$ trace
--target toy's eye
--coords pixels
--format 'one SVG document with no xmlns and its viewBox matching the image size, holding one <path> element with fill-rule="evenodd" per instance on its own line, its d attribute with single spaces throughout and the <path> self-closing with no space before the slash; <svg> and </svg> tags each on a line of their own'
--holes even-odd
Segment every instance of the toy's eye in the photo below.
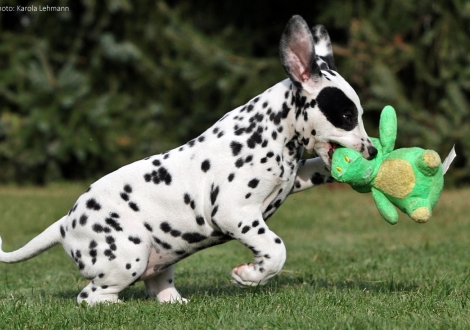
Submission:
<svg viewBox="0 0 470 330">
<path fill-rule="evenodd" d="M 344 157 L 345 161 L 349 163 L 350 161 L 349 157 L 347 156 Z"/>
<path fill-rule="evenodd" d="M 336 169 L 338 172 L 342 172 L 342 169 L 340 167 L 336 167 Z"/>
</svg>

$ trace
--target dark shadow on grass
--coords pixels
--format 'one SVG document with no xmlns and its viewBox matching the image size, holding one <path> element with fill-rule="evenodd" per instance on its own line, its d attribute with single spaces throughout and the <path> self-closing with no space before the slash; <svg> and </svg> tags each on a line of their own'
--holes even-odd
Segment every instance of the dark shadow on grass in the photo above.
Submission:
<svg viewBox="0 0 470 330">
<path fill-rule="evenodd" d="M 327 279 L 296 276 L 284 276 L 280 275 L 273 278 L 266 285 L 262 286 L 247 288 L 240 288 L 233 284 L 227 279 L 226 284 L 221 284 L 219 280 L 216 286 L 208 282 L 197 284 L 185 284 L 177 285 L 178 291 L 186 298 L 207 296 L 212 297 L 237 297 L 241 298 L 255 294 L 262 293 L 273 293 L 292 288 L 299 288 L 311 290 L 313 294 L 318 290 L 333 289 L 343 291 L 351 290 L 356 291 L 366 291 L 385 294 L 399 292 L 416 292 L 420 287 L 419 283 L 389 280 L 379 281 L 359 281 L 347 280 L 335 282 Z M 129 287 L 122 291 L 119 296 L 123 301 L 137 301 L 146 299 L 145 289 L 142 281 L 137 284 Z M 53 295 L 65 299 L 73 299 L 75 300 L 80 291 L 66 290 Z"/>
</svg>

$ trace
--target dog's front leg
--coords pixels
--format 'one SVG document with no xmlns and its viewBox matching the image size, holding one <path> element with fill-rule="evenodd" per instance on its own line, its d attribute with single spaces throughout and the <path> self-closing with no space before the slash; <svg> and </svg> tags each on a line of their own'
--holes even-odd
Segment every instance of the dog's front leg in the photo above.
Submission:
<svg viewBox="0 0 470 330">
<path fill-rule="evenodd" d="M 294 182 L 294 186 L 291 193 L 298 192 L 321 184 L 334 182 L 330 172 L 320 157 L 317 157 L 306 160 L 302 160 L 300 165 L 297 171 L 297 174 Z"/>
<path fill-rule="evenodd" d="M 269 279 L 277 274 L 282 268 L 286 259 L 286 249 L 282 240 L 275 233 L 270 230 L 260 216 L 257 220 L 246 222 L 240 222 L 233 237 L 252 250 L 254 257 L 254 262 L 240 265 L 233 268 L 231 274 L 233 282 L 242 287 L 251 286 L 264 285 Z"/>
</svg>

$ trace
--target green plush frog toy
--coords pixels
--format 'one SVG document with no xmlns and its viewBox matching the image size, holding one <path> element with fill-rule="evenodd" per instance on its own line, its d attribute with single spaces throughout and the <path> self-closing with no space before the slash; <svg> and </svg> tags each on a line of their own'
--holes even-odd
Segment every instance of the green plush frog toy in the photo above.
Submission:
<svg viewBox="0 0 470 330">
<path fill-rule="evenodd" d="M 357 191 L 362 193 L 371 192 L 378 209 L 383 218 L 391 224 L 395 224 L 398 220 L 398 214 L 394 206 L 410 216 L 415 221 L 421 223 L 428 221 L 431 217 L 432 211 L 442 192 L 444 180 L 443 176 L 453 157 L 448 156 L 444 170 L 439 156 L 435 151 L 422 149 L 417 147 L 393 150 L 395 143 L 397 131 L 397 119 L 394 107 L 386 106 L 381 113 L 379 130 L 381 139 L 371 138 L 374 145 L 378 149 L 378 154 L 374 159 L 368 160 L 362 157 L 360 153 L 350 148 L 339 147 L 335 151 L 332 158 L 332 175 L 337 181 L 348 183 Z"/>
</svg>

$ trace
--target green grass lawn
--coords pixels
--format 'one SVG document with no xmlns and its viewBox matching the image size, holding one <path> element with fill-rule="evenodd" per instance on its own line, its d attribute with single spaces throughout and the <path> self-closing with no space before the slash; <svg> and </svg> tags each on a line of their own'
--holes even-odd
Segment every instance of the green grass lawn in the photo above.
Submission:
<svg viewBox="0 0 470 330">
<path fill-rule="evenodd" d="M 65 254 L 60 245 L 29 261 L 13 265 L 0 264 L 0 329 L 18 328 L 37 329 L 209 329 L 217 328 L 342 329 L 470 329 L 470 189 L 446 191 L 441 198 L 429 223 L 417 224 L 403 215 L 396 226 L 391 226 L 381 218 L 369 194 L 359 194 L 346 187 L 335 186 L 315 188 L 292 196 L 267 223 L 284 241 L 287 247 L 287 261 L 282 272 L 262 288 L 240 289 L 231 284 L 229 274 L 233 266 L 252 260 L 251 252 L 239 243 L 232 242 L 200 252 L 176 264 L 176 286 L 183 296 L 191 300 L 188 304 L 162 305 L 155 301 L 145 300 L 143 282 L 128 288 L 120 294 L 124 303 L 87 308 L 76 305 L 76 297 L 87 281 L 80 276 L 73 262 Z M 3 249 L 9 251 L 20 247 L 68 211 L 86 187 L 77 185 L 56 185 L 46 188 L 0 188 L 0 234 L 3 240 Z"/>
</svg>

